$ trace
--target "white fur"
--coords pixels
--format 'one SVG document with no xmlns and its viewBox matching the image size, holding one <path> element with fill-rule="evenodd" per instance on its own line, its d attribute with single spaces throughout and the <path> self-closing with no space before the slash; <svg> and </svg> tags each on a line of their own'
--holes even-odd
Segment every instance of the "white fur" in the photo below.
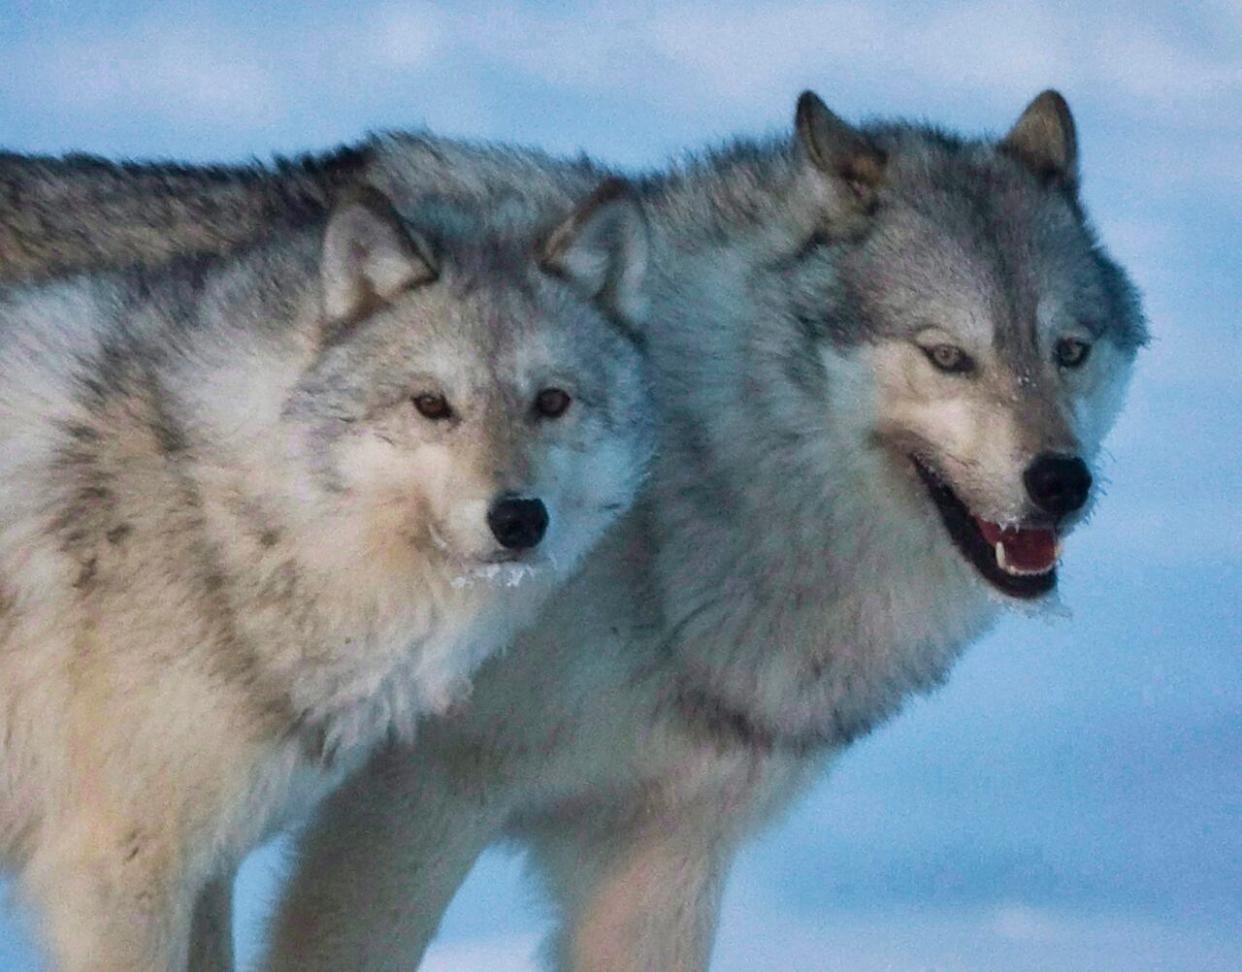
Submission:
<svg viewBox="0 0 1242 972">
<path fill-rule="evenodd" d="M 59 970 L 186 969 L 190 933 L 214 939 L 194 956 L 197 969 L 227 954 L 226 884 L 243 853 L 274 830 L 299 818 L 387 738 L 411 741 L 420 718 L 463 702 L 479 664 L 509 643 L 633 496 L 648 450 L 641 425 L 622 443 L 561 449 L 557 435 L 532 427 L 523 401 L 502 449 L 486 447 L 486 423 L 470 438 L 416 440 L 425 430 L 406 396 L 385 412 L 363 415 L 332 441 L 300 409 L 338 390 L 307 385 L 322 332 L 321 293 L 306 277 L 301 239 L 254 258 L 288 290 L 274 310 L 245 260 L 218 271 L 205 286 L 192 322 L 164 319 L 167 292 L 145 301 L 123 282 L 83 280 L 19 293 L 0 308 L 0 852 L 38 912 L 47 949 Z M 546 497 L 554 526 L 544 552 L 524 562 L 492 563 L 503 551 L 487 526 L 488 503 L 506 483 L 524 477 Z M 478 391 L 486 401 L 510 401 L 506 361 L 493 358 L 481 341 L 456 351 L 487 379 Z M 627 389 L 616 405 L 620 414 L 643 412 L 634 354 L 606 374 Z M 329 312 L 348 317 L 351 266 L 328 271 Z M 373 288 L 405 284 L 372 260 Z M 473 311 L 446 304 L 448 331 Z M 388 326 L 400 336 L 413 325 L 392 308 Z M 553 327 L 555 311 L 539 310 L 527 327 Z M 120 364 L 104 366 L 108 342 L 118 342 Z M 561 302 L 575 321 L 590 311 Z"/>
</svg>

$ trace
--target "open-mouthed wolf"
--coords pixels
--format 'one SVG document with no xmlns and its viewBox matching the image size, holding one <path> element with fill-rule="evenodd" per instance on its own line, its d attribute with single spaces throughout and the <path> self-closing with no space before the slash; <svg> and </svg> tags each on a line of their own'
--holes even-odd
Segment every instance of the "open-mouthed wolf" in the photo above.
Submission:
<svg viewBox="0 0 1242 972">
<path fill-rule="evenodd" d="M 401 219 L 380 192 L 360 187 L 320 220 L 224 258 L 191 258 L 154 271 L 86 275 L 12 289 L 0 297 L 0 850 L 36 911 L 54 968 L 119 972 L 186 968 L 191 936 L 208 943 L 195 967 L 228 966 L 226 889 L 239 858 L 263 836 L 312 804 L 386 739 L 412 739 L 418 718 L 464 700 L 477 664 L 509 641 L 636 495 L 655 436 L 631 311 L 640 303 L 647 234 L 641 211 L 622 183 L 609 182 L 549 223 L 550 210 L 479 212 L 457 201 L 430 197 Z"/>
<path fill-rule="evenodd" d="M 422 954 L 456 888 L 483 847 L 505 837 L 524 843 L 560 910 L 549 958 L 561 970 L 700 970 L 707 964 L 728 863 L 743 839 L 782 811 L 840 748 L 897 712 L 905 698 L 941 683 L 958 654 L 1008 605 L 1036 605 L 1054 596 L 1060 543 L 1091 507 L 1100 444 L 1116 415 L 1145 329 L 1135 288 L 1102 248 L 1082 209 L 1074 122 L 1062 97 L 1045 91 L 1001 138 L 961 138 L 921 124 L 847 124 L 809 93 L 799 100 L 794 138 L 740 142 L 642 181 L 639 190 L 653 233 L 649 319 L 642 331 L 662 426 L 656 463 L 636 505 L 506 657 L 483 667 L 468 706 L 425 727 L 416 757 L 393 745 L 328 802 L 312 828 L 274 931 L 270 964 L 277 969 L 406 968 Z M 341 156 L 274 169 L 164 171 L 182 213 L 271 198 L 337 191 L 321 163 L 394 193 L 442 183 L 477 193 L 532 192 L 595 172 L 588 164 L 415 137 L 388 137 Z M 67 162 L 17 159 L 16 170 L 77 193 L 88 176 Z M 151 237 L 127 236 L 127 259 L 158 259 Z M 205 231 L 168 223 L 187 249 Z M 117 231 L 96 213 L 89 220 L 105 241 Z"/>
</svg>

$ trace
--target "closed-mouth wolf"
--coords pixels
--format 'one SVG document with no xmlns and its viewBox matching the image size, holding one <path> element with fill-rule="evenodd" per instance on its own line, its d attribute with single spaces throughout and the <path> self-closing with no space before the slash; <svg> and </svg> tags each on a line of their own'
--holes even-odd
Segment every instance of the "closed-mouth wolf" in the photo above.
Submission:
<svg viewBox="0 0 1242 972">
<path fill-rule="evenodd" d="M 455 200 L 429 197 L 403 220 L 379 192 L 360 189 L 338 202 L 327 219 L 223 259 L 189 258 L 158 271 L 89 275 L 9 290 L 0 301 L 0 851 L 36 910 L 56 969 L 124 971 L 186 968 L 191 935 L 215 940 L 201 967 L 228 965 L 226 921 L 204 886 L 226 886 L 242 853 L 323 794 L 385 738 L 411 738 L 417 718 L 463 700 L 478 662 L 507 643 L 635 496 L 655 437 L 631 314 L 641 295 L 647 228 L 626 186 L 612 181 L 555 219 L 515 206 L 485 215 Z"/>
<path fill-rule="evenodd" d="M 707 966 L 723 882 L 738 844 L 781 811 L 842 747 L 897 712 L 905 698 L 941 683 L 960 651 L 991 624 L 1003 604 L 1037 605 L 1054 595 L 1061 543 L 1094 500 L 1100 443 L 1116 416 L 1145 327 L 1134 286 L 1101 247 L 1082 210 L 1074 121 L 1062 97 L 1045 91 L 1002 138 L 965 139 L 922 124 L 846 124 L 809 92 L 799 101 L 794 138 L 740 143 L 643 180 L 638 188 L 653 232 L 649 323 L 642 329 L 662 431 L 656 461 L 638 502 L 506 657 L 483 667 L 468 706 L 426 727 L 415 759 L 399 746 L 387 748 L 318 815 L 274 931 L 273 968 L 405 968 L 425 950 L 454 891 L 483 847 L 505 837 L 525 843 L 560 912 L 548 954 L 562 970 L 696 970 Z M 482 193 L 532 191 L 582 177 L 590 166 L 415 137 L 372 141 L 353 176 L 393 191 L 447 183 Z M 309 162 L 294 173 L 247 170 L 263 192 L 332 183 Z M 223 191 L 210 175 L 182 174 L 181 207 Z"/>
</svg>

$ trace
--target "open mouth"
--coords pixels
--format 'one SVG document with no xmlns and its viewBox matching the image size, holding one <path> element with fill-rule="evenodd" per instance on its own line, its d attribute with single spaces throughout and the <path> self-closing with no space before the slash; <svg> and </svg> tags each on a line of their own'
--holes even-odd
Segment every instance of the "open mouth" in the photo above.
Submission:
<svg viewBox="0 0 1242 972">
<path fill-rule="evenodd" d="M 917 457 L 910 457 L 939 512 L 950 536 L 959 550 L 991 585 L 1008 596 L 1024 599 L 1035 599 L 1050 592 L 1056 585 L 1056 565 L 1059 545 L 1056 530 L 1047 528 L 1019 528 L 1005 527 L 974 515 L 948 484 Z"/>
</svg>

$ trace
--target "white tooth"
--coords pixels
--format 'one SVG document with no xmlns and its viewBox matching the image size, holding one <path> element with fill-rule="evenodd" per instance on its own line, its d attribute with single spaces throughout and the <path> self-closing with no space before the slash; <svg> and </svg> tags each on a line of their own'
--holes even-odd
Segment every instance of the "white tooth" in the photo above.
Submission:
<svg viewBox="0 0 1242 972">
<path fill-rule="evenodd" d="M 995 545 L 995 554 L 998 565 L 1003 570 L 1008 570 L 1006 559 L 1004 546 L 1002 542 L 997 541 Z"/>
</svg>

